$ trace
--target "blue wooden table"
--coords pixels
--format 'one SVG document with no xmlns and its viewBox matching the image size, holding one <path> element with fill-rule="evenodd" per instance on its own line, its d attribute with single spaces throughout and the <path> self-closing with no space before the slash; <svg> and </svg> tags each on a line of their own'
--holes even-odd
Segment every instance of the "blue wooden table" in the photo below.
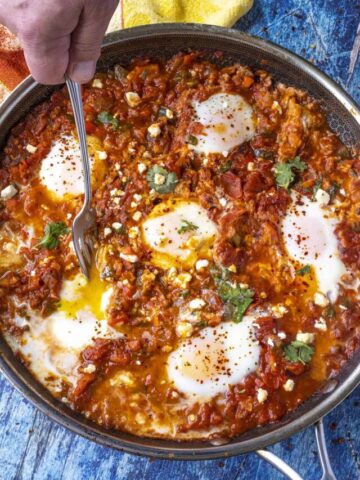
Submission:
<svg viewBox="0 0 360 480">
<path fill-rule="evenodd" d="M 274 480 L 284 478 L 254 454 L 230 458 L 224 461 L 176 462 L 140 458 L 104 448 L 74 435 L 51 421 L 38 411 L 6 382 L 4 378 L 0 377 L 0 480 L 24 479 L 84 480 L 141 479 L 158 480 L 166 478 L 173 480 L 198 479 L 204 480 L 239 479 L 261 480 L 267 478 Z M 255 0 L 255 5 L 249 14 L 238 22 L 236 28 L 271 40 L 311 60 L 349 92 L 359 104 L 360 98 L 360 58 L 356 62 L 360 44 L 360 3 L 356 0 Z M 360 479 L 360 386 L 348 399 L 327 416 L 325 423 L 331 460 L 338 479 Z M 287 461 L 305 478 L 311 480 L 320 478 L 320 466 L 316 450 L 314 432 L 310 428 L 270 448 Z"/>
</svg>

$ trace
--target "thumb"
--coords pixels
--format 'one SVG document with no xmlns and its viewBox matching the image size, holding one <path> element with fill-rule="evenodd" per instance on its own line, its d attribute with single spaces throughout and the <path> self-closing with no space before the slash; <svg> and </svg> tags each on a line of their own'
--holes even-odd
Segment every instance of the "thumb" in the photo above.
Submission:
<svg viewBox="0 0 360 480">
<path fill-rule="evenodd" d="M 93 77 L 96 67 L 96 62 L 100 55 L 101 44 L 108 25 L 118 3 L 118 0 L 89 0 L 85 5 L 78 24 L 71 37 L 70 53 L 69 64 L 67 74 L 75 81 L 81 83 L 86 83 Z"/>
</svg>

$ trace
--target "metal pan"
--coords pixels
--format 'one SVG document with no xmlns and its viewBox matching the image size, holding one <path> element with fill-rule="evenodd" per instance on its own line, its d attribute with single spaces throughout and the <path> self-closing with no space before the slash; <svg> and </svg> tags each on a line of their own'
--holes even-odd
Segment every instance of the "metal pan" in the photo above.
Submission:
<svg viewBox="0 0 360 480">
<path fill-rule="evenodd" d="M 184 24 L 166 24 L 140 27 L 122 31 L 106 36 L 99 65 L 100 70 L 116 63 L 126 64 L 134 56 L 168 57 L 180 50 L 188 48 L 205 50 L 210 54 L 220 50 L 225 53 L 221 64 L 240 62 L 256 68 L 260 67 L 269 71 L 276 79 L 293 86 L 305 89 L 313 96 L 321 101 L 327 111 L 330 125 L 348 147 L 360 143 L 360 110 L 350 97 L 329 78 L 303 59 L 269 42 L 236 31 L 211 26 Z M 98 443 L 131 453 L 170 459 L 187 459 L 200 460 L 223 457 L 255 451 L 282 440 L 319 420 L 347 396 L 360 381 L 360 351 L 345 365 L 338 376 L 328 381 L 324 388 L 295 410 L 276 423 L 256 428 L 241 435 L 225 444 L 217 445 L 204 442 L 181 442 L 142 438 L 118 431 L 107 430 L 89 421 L 52 397 L 48 391 L 37 382 L 13 354 L 4 340 L 0 338 L 0 368 L 12 384 L 29 400 L 46 415 L 72 431 Z M 54 87 L 41 86 L 30 77 L 17 87 L 0 108 L 0 145 L 4 144 L 10 129 L 28 111 L 52 92 Z"/>
</svg>

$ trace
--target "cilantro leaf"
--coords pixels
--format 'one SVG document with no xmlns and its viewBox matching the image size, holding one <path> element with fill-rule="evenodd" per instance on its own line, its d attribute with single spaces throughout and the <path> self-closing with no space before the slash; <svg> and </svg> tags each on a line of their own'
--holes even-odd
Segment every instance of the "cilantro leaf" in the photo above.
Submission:
<svg viewBox="0 0 360 480">
<path fill-rule="evenodd" d="M 196 146 L 198 143 L 198 139 L 197 137 L 193 135 L 189 135 L 188 138 L 188 143 L 190 143 L 192 145 Z"/>
<path fill-rule="evenodd" d="M 236 284 L 231 283 L 231 282 L 218 277 L 215 277 L 214 279 L 217 286 L 219 296 L 224 303 L 231 307 L 231 310 L 234 322 L 237 323 L 241 322 L 244 315 L 246 311 L 250 305 L 253 301 L 254 292 L 248 288 L 243 288 Z"/>
<path fill-rule="evenodd" d="M 302 172 L 307 168 L 305 163 L 301 161 L 300 157 L 298 156 L 291 160 L 286 163 L 278 163 L 275 168 L 275 172 L 276 182 L 278 186 L 283 188 L 288 189 L 295 179 L 295 174 L 294 170 Z"/>
<path fill-rule="evenodd" d="M 113 115 L 106 111 L 103 111 L 99 113 L 97 117 L 97 120 L 105 125 L 111 125 L 115 131 L 116 130 L 119 129 L 120 125 L 120 121 L 115 117 Z"/>
<path fill-rule="evenodd" d="M 284 347 L 284 351 L 285 359 L 291 363 L 295 363 L 299 362 L 305 364 L 310 362 L 314 353 L 314 347 L 311 346 L 303 342 L 299 341 L 294 341 Z"/>
<path fill-rule="evenodd" d="M 39 243 L 38 246 L 49 249 L 55 249 L 59 244 L 59 238 L 66 234 L 70 231 L 66 224 L 63 222 L 53 222 L 46 225 L 45 230 L 45 234 L 43 238 Z"/>
<path fill-rule="evenodd" d="M 224 164 L 219 167 L 219 171 L 222 173 L 226 173 L 227 171 L 231 170 L 232 166 L 232 162 L 233 161 L 229 160 L 224 163 Z"/>
<path fill-rule="evenodd" d="M 178 184 L 178 180 L 177 176 L 174 172 L 170 172 L 166 169 L 160 166 L 156 165 L 151 168 L 147 171 L 146 178 L 149 186 L 157 192 L 161 194 L 173 192 Z"/>
<path fill-rule="evenodd" d="M 191 222 L 190 222 L 186 220 L 181 220 L 181 225 L 177 230 L 177 231 L 179 234 L 187 232 L 192 231 L 198 230 L 198 226 L 197 226 Z"/>
<path fill-rule="evenodd" d="M 298 270 L 295 271 L 295 275 L 297 275 L 302 276 L 310 273 L 311 271 L 311 267 L 310 265 L 306 265 L 304 266 Z"/>
<path fill-rule="evenodd" d="M 316 194 L 318 191 L 322 186 L 322 176 L 317 180 L 315 182 L 313 188 L 313 192 L 312 199 L 315 200 L 316 196 Z"/>
<path fill-rule="evenodd" d="M 335 318 L 336 316 L 336 312 L 335 308 L 331 305 L 328 305 L 323 313 L 325 318 Z"/>
</svg>

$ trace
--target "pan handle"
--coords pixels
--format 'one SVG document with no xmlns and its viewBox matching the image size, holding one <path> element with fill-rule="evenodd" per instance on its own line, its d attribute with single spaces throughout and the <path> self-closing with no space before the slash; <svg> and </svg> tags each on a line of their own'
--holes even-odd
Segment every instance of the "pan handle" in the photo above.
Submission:
<svg viewBox="0 0 360 480">
<path fill-rule="evenodd" d="M 336 477 L 332 469 L 326 445 L 325 431 L 324 430 L 323 419 L 320 419 L 315 425 L 315 430 L 317 445 L 320 461 L 322 467 L 323 473 L 322 480 L 336 480 Z"/>
<path fill-rule="evenodd" d="M 268 462 L 287 477 L 291 480 L 302 480 L 304 479 L 284 461 L 279 457 L 271 452 L 267 450 L 257 450 L 256 453 L 262 458 Z"/>
<path fill-rule="evenodd" d="M 323 421 L 321 418 L 315 425 L 315 431 L 318 451 L 323 474 L 320 480 L 337 480 L 331 466 L 326 444 L 326 441 Z M 256 453 L 262 458 L 268 462 L 291 480 L 303 480 L 301 476 L 290 467 L 289 465 L 276 455 L 267 450 L 257 450 Z"/>
</svg>

